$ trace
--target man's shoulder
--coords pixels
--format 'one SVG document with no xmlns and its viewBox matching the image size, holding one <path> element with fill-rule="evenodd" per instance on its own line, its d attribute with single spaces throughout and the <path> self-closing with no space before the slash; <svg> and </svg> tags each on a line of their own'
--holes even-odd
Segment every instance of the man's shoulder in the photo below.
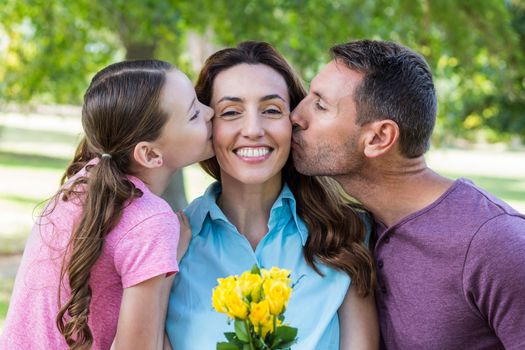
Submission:
<svg viewBox="0 0 525 350">
<path fill-rule="evenodd" d="M 486 213 L 490 218 L 504 214 L 520 216 L 525 218 L 525 215 L 521 214 L 507 203 L 484 189 L 478 186 L 468 179 L 461 178 L 457 180 L 458 186 L 457 186 L 462 199 L 461 205 L 469 205 L 480 209 L 480 213 Z"/>
</svg>

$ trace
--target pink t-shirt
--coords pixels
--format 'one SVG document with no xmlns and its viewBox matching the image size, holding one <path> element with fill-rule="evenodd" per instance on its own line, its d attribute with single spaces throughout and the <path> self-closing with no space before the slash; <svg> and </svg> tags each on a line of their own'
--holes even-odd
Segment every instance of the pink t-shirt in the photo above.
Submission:
<svg viewBox="0 0 525 350">
<path fill-rule="evenodd" d="M 164 200 L 151 193 L 145 185 L 137 178 L 130 176 L 129 179 L 143 192 L 143 196 L 135 199 L 126 207 L 118 224 L 106 237 L 101 255 L 91 271 L 90 285 L 92 290 L 89 319 L 89 324 L 94 340 L 93 349 L 109 349 L 116 333 L 118 317 L 124 288 L 130 287 L 156 276 L 178 271 L 176 252 L 179 236 L 179 223 L 176 215 Z M 18 271 L 3 334 L 0 338 L 0 349 L 68 349 L 65 341 L 57 328 L 55 319 L 59 310 L 58 303 L 59 276 L 65 247 L 75 224 L 79 219 L 82 210 L 78 199 L 65 202 L 60 199 L 51 214 L 41 217 L 35 225 L 26 245 L 21 264 Z M 66 301 L 69 295 L 69 286 L 66 280 L 62 289 L 62 304 Z M 84 169 L 79 173 L 85 173 Z"/>
</svg>

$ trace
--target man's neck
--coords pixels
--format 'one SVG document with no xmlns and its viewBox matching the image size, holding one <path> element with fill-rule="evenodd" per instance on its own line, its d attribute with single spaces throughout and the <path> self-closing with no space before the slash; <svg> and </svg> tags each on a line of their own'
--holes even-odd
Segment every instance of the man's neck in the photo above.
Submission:
<svg viewBox="0 0 525 350">
<path fill-rule="evenodd" d="M 434 202 L 452 185 L 453 181 L 443 177 L 428 168 L 423 157 L 411 159 L 404 159 L 395 162 L 378 164 L 371 163 L 367 169 L 362 169 L 359 173 L 336 177 L 337 181 L 342 185 L 346 192 L 357 199 L 380 221 L 387 227 L 392 226 L 407 216 L 428 206 Z"/>
</svg>

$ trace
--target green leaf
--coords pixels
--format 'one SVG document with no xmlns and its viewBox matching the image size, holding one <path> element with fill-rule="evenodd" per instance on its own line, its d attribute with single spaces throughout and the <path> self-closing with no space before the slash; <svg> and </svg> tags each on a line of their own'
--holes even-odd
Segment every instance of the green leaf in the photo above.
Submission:
<svg viewBox="0 0 525 350">
<path fill-rule="evenodd" d="M 277 346 L 271 348 L 276 350 L 278 349 L 282 349 L 286 350 L 290 349 L 293 344 L 296 343 L 296 340 L 289 342 L 280 344 Z"/>
<path fill-rule="evenodd" d="M 237 345 L 225 342 L 218 342 L 216 346 L 216 350 L 240 350 L 240 349 Z"/>
<path fill-rule="evenodd" d="M 233 332 L 225 332 L 224 334 L 226 338 L 229 342 L 234 342 L 234 340 L 236 340 L 235 336 L 237 335 Z"/>
<path fill-rule="evenodd" d="M 249 330 L 247 329 L 246 324 L 244 321 L 238 320 L 234 320 L 234 325 L 235 333 L 238 339 L 244 343 L 249 343 L 250 338 L 249 334 Z"/>
<path fill-rule="evenodd" d="M 238 346 L 241 349 L 244 343 L 239 340 L 237 336 L 234 332 L 225 332 L 224 334 L 226 338 L 229 342 L 234 344 Z"/>
<path fill-rule="evenodd" d="M 286 326 L 281 326 L 277 328 L 275 332 L 276 337 L 280 338 L 281 339 L 285 342 L 289 342 L 295 340 L 295 339 L 297 335 L 297 328 Z"/>
<path fill-rule="evenodd" d="M 251 273 L 254 274 L 261 275 L 260 269 L 259 269 L 258 265 L 254 264 L 251 270 Z"/>
</svg>

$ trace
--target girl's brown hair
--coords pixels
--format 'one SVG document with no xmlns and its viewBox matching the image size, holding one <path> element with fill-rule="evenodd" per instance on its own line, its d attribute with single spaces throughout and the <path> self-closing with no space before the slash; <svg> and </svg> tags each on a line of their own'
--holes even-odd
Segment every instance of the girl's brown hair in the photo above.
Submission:
<svg viewBox="0 0 525 350">
<path fill-rule="evenodd" d="M 134 147 L 141 141 L 152 141 L 158 138 L 167 120 L 167 115 L 159 106 L 160 95 L 166 78 L 166 73 L 173 68 L 169 63 L 153 60 L 120 62 L 106 67 L 95 75 L 84 96 L 82 112 L 82 124 L 85 134 L 77 149 L 75 156 L 62 178 L 62 185 L 86 165 L 87 175 L 78 177 L 65 185 L 56 196 L 57 200 L 69 201 L 74 196 L 82 199 L 83 210 L 79 222 L 70 238 L 61 271 L 61 285 L 67 278 L 71 292 L 66 302 L 62 305 L 56 319 L 57 326 L 71 349 L 90 349 L 94 340 L 88 324 L 91 298 L 90 277 L 91 270 L 101 254 L 105 237 L 117 224 L 124 208 L 133 198 L 140 197 L 143 193 L 129 181 L 126 174 L 131 174 L 131 159 Z M 95 157 L 100 158 L 97 164 L 86 164 Z M 60 297 L 61 286 L 59 288 L 59 303 L 62 304 Z"/>
<path fill-rule="evenodd" d="M 315 263 L 320 262 L 331 267 L 345 272 L 352 278 L 352 282 L 360 295 L 365 296 L 372 292 L 375 278 L 371 254 L 364 244 L 365 226 L 358 213 L 362 208 L 343 199 L 340 188 L 334 181 L 327 178 L 306 176 L 298 173 L 290 156 L 282 171 L 283 181 L 287 183 L 296 198 L 298 215 L 303 219 L 309 230 L 308 239 L 304 248 L 304 255 L 307 262 L 314 270 L 321 274 Z M 210 106 L 213 90 L 213 82 L 219 73 L 239 64 L 261 64 L 269 66 L 280 74 L 287 84 L 290 100 L 290 109 L 294 109 L 305 96 L 305 91 L 297 75 L 282 56 L 269 43 L 248 41 L 240 43 L 236 48 L 227 48 L 219 51 L 209 57 L 201 71 L 195 88 L 199 101 Z M 220 182 L 220 169 L 217 159 L 214 157 L 206 161 L 200 163 L 204 170 Z"/>
</svg>

